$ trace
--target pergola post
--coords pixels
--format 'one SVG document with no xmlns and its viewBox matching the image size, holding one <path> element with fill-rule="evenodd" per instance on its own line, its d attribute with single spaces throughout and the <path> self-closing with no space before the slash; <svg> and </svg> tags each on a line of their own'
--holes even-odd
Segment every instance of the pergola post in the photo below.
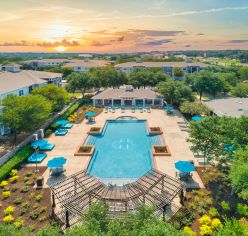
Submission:
<svg viewBox="0 0 248 236">
<path fill-rule="evenodd" d="M 67 209 L 65 213 L 66 221 L 66 226 L 64 227 L 69 228 L 70 227 L 69 218 L 69 212 Z"/>
<path fill-rule="evenodd" d="M 167 204 L 163 206 L 163 221 L 165 221 L 165 218 L 167 210 L 169 206 L 168 204 Z"/>
<path fill-rule="evenodd" d="M 184 205 L 184 193 L 183 189 L 182 189 L 179 194 L 180 202 L 181 205 Z"/>
<path fill-rule="evenodd" d="M 56 206 L 54 193 L 52 193 L 52 208 L 55 208 Z"/>
<path fill-rule="evenodd" d="M 74 179 L 74 195 L 76 195 L 77 191 L 77 183 L 75 177 Z"/>
</svg>

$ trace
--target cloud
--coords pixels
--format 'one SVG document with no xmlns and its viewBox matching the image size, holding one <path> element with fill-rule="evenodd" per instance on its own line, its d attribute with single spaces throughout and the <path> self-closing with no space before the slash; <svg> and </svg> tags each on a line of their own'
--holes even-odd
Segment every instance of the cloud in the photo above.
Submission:
<svg viewBox="0 0 248 236">
<path fill-rule="evenodd" d="M 24 40 L 22 40 L 18 42 L 8 42 L 0 43 L 0 46 L 8 47 L 19 46 L 25 47 L 26 46 L 31 46 L 31 44 Z"/>
<path fill-rule="evenodd" d="M 144 45 L 151 46 L 158 46 L 168 43 L 173 42 L 173 40 L 169 39 L 162 39 L 164 40 L 159 40 L 149 41 L 145 43 L 144 44 Z"/>
<path fill-rule="evenodd" d="M 101 47 L 111 45 L 111 42 L 102 42 L 94 40 L 93 40 L 90 45 L 90 46 Z"/>
<path fill-rule="evenodd" d="M 192 46 L 190 44 L 186 44 L 188 45 L 186 45 L 184 46 L 188 48 Z"/>
<path fill-rule="evenodd" d="M 233 43 L 237 44 L 244 43 L 248 43 L 248 40 L 230 40 L 226 42 L 229 43 Z"/>
<path fill-rule="evenodd" d="M 61 40 L 63 41 L 47 42 L 45 42 L 37 43 L 37 46 L 44 47 L 56 47 L 60 46 L 71 47 L 81 46 L 80 45 L 77 41 L 70 41 L 66 39 Z"/>
<path fill-rule="evenodd" d="M 206 35 L 203 33 L 199 33 L 196 35 L 201 36 Z"/>
</svg>

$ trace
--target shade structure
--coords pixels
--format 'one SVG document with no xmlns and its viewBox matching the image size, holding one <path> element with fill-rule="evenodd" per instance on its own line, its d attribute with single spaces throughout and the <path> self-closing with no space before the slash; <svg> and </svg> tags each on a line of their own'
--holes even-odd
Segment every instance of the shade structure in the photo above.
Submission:
<svg viewBox="0 0 248 236">
<path fill-rule="evenodd" d="M 169 105 L 165 106 L 164 105 L 164 109 L 169 110 L 173 110 L 175 108 L 173 106 Z"/>
<path fill-rule="evenodd" d="M 53 158 L 53 159 L 48 161 L 47 166 L 50 168 L 55 168 L 60 167 L 64 165 L 66 163 L 67 159 L 63 157 L 55 157 L 57 158 Z"/>
<path fill-rule="evenodd" d="M 65 125 L 69 122 L 66 120 L 58 120 L 58 122 L 57 120 L 55 124 L 60 125 Z"/>
<path fill-rule="evenodd" d="M 194 164 L 190 163 L 192 162 L 186 161 L 179 161 L 175 163 L 175 165 L 176 169 L 182 172 L 186 173 L 191 172 L 195 170 Z"/>
<path fill-rule="evenodd" d="M 33 147 L 39 147 L 39 148 L 44 146 L 49 142 L 46 140 L 38 140 L 34 142 L 30 145 Z"/>
<path fill-rule="evenodd" d="M 202 119 L 202 117 L 198 116 L 193 116 L 192 119 L 194 121 L 201 121 Z"/>
<path fill-rule="evenodd" d="M 88 112 L 83 116 L 88 117 L 94 117 L 96 114 L 96 112 L 90 112 L 92 111 Z"/>
</svg>

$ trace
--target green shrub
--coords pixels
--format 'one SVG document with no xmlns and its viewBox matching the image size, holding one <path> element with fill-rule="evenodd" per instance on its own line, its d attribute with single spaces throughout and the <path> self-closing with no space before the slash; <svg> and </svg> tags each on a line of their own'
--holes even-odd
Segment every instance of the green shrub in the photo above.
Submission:
<svg viewBox="0 0 248 236">
<path fill-rule="evenodd" d="M 23 188 L 22 186 L 21 192 L 23 192 L 24 193 L 29 191 L 29 187 L 28 186 L 24 186 Z"/>
<path fill-rule="evenodd" d="M 14 186 L 11 186 L 10 190 L 13 192 L 15 192 L 17 190 L 17 186 L 16 185 L 12 185 Z"/>
<path fill-rule="evenodd" d="M 214 230 L 218 230 L 222 228 L 223 226 L 219 219 L 218 218 L 214 218 L 211 223 L 211 225 Z"/>
<path fill-rule="evenodd" d="M 12 169 L 10 173 L 10 176 L 16 176 L 18 172 L 17 169 Z"/>
<path fill-rule="evenodd" d="M 14 199 L 16 200 L 12 201 L 16 204 L 20 204 L 22 201 L 22 197 L 18 197 Z"/>
<path fill-rule="evenodd" d="M 11 192 L 9 191 L 3 191 L 2 194 L 3 198 L 5 199 L 11 196 Z"/>
<path fill-rule="evenodd" d="M 0 168 L 0 180 L 2 180 L 6 178 L 10 173 L 13 168 L 18 168 L 33 152 L 33 148 L 29 146 L 26 146 L 19 151 L 8 161 L 3 165 Z"/>
<path fill-rule="evenodd" d="M 33 209 L 35 209 L 39 208 L 39 204 L 37 203 L 36 202 L 33 206 Z"/>
<path fill-rule="evenodd" d="M 30 186 L 33 185 L 33 182 L 29 181 L 26 181 L 25 184 L 26 186 Z"/>
<path fill-rule="evenodd" d="M 213 234 L 213 231 L 211 227 L 207 225 L 202 225 L 200 228 L 200 235 L 203 236 L 209 236 Z"/>
<path fill-rule="evenodd" d="M 20 210 L 20 215 L 24 215 L 28 210 L 27 208 L 23 207 L 21 207 Z"/>
<path fill-rule="evenodd" d="M 217 209 L 213 207 L 211 207 L 209 211 L 209 213 L 212 217 L 216 217 L 219 216 L 219 213 Z"/>
<path fill-rule="evenodd" d="M 20 177 L 16 175 L 14 176 L 13 176 L 10 178 L 9 179 L 10 182 L 13 183 L 17 182 L 19 178 Z"/>
<path fill-rule="evenodd" d="M 29 196 L 29 199 L 32 201 L 35 199 L 36 195 L 33 191 Z"/>
<path fill-rule="evenodd" d="M 32 174 L 32 172 L 30 171 L 26 171 L 24 175 L 25 177 L 23 178 L 27 177 L 30 177 Z M 24 181 L 25 181 L 25 180 L 24 179 Z"/>
<path fill-rule="evenodd" d="M 238 214 L 240 214 L 242 216 L 248 217 L 248 205 L 238 203 L 237 206 L 237 210 Z"/>
<path fill-rule="evenodd" d="M 1 180 L 0 187 L 1 188 L 3 188 L 7 186 L 8 184 L 8 182 L 4 180 L 2 182 Z"/>
<path fill-rule="evenodd" d="M 23 181 L 26 182 L 30 180 L 31 179 L 27 176 L 24 176 Z"/>
<path fill-rule="evenodd" d="M 46 220 L 48 218 L 45 216 L 41 216 L 39 219 L 40 222 L 42 222 Z"/>
<path fill-rule="evenodd" d="M 27 201 L 23 203 L 22 202 L 22 207 L 28 209 L 30 205 L 31 204 Z"/>
<path fill-rule="evenodd" d="M 14 221 L 14 217 L 12 215 L 8 215 L 3 218 L 3 222 L 7 224 L 12 223 Z"/>
<path fill-rule="evenodd" d="M 22 218 L 18 218 L 14 223 L 14 224 L 18 229 L 22 227 L 24 224 L 24 220 Z"/>
<path fill-rule="evenodd" d="M 39 210 L 39 214 L 46 212 L 47 208 L 48 207 L 41 207 Z"/>
<path fill-rule="evenodd" d="M 32 211 L 30 214 L 30 218 L 33 220 L 37 219 L 39 215 L 37 211 Z"/>
<path fill-rule="evenodd" d="M 210 225 L 211 223 L 211 218 L 207 215 L 203 215 L 200 219 L 199 217 L 199 221 L 201 225 Z"/>
<path fill-rule="evenodd" d="M 4 211 L 5 216 L 6 215 L 9 215 L 13 213 L 15 208 L 16 207 L 10 206 L 8 206 Z"/>
<path fill-rule="evenodd" d="M 221 205 L 222 209 L 226 211 L 230 211 L 231 209 L 230 204 L 228 202 L 224 201 L 222 201 L 220 205 Z"/>
<path fill-rule="evenodd" d="M 43 199 L 43 195 L 42 194 L 38 194 L 35 198 L 36 201 L 39 202 Z"/>
</svg>

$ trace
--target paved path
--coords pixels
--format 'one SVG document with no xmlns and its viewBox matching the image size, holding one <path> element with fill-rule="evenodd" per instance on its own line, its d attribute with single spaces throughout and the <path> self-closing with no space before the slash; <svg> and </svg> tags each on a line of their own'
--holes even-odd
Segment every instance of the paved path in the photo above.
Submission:
<svg viewBox="0 0 248 236">
<path fill-rule="evenodd" d="M 55 136 L 53 133 L 47 140 L 51 143 L 55 144 L 57 146 L 51 152 L 47 152 L 48 156 L 40 165 L 46 165 L 49 160 L 55 157 L 63 156 L 68 159 L 65 168 L 66 170 L 65 175 L 71 175 L 86 168 L 89 157 L 73 157 L 77 147 L 83 143 L 87 137 L 87 133 L 91 126 L 104 126 L 107 119 L 115 119 L 121 116 L 134 116 L 140 119 L 147 119 L 149 126 L 161 126 L 163 130 L 164 141 L 168 144 L 172 154 L 171 156 L 160 156 L 155 157 L 158 165 L 158 170 L 159 170 L 173 177 L 176 177 L 176 170 L 174 166 L 174 163 L 180 160 L 195 160 L 193 154 L 189 148 L 189 143 L 185 142 L 188 136 L 187 132 L 181 131 L 177 123 L 178 121 L 182 121 L 182 117 L 179 113 L 173 116 L 169 116 L 162 110 L 152 109 L 151 113 L 136 111 L 133 114 L 130 110 L 126 110 L 123 114 L 119 109 L 114 113 L 102 113 L 96 117 L 96 121 L 95 124 L 87 124 L 86 120 L 70 129 L 66 136 Z M 194 173 L 192 182 L 187 184 L 187 187 L 204 187 L 204 186 L 196 171 Z M 48 185 L 64 178 L 64 176 L 58 177 L 49 177 L 49 171 L 48 168 L 44 175 L 45 184 Z"/>
</svg>

